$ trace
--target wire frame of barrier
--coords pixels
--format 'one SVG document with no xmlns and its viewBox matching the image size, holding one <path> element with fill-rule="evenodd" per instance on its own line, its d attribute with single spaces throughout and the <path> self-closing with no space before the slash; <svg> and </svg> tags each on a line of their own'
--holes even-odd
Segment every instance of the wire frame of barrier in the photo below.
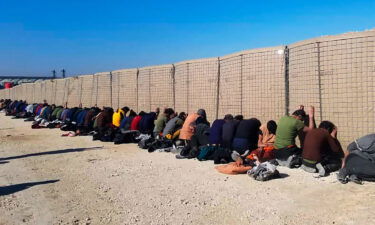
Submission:
<svg viewBox="0 0 375 225">
<path fill-rule="evenodd" d="M 152 111 L 159 107 L 161 111 L 165 108 L 174 108 L 173 85 L 173 65 L 166 65 L 164 66 L 158 66 L 150 68 L 150 105 Z"/>
<path fill-rule="evenodd" d="M 45 96 L 46 92 L 46 88 L 45 81 L 41 81 L 40 86 L 41 98 L 41 102 L 43 102 L 43 104 L 46 100 L 46 94 Z"/>
<path fill-rule="evenodd" d="M 25 86 L 26 92 L 26 100 L 28 103 L 32 103 L 36 102 L 34 100 L 34 91 L 33 87 L 34 87 L 32 83 L 28 83 L 26 84 L 22 84 Z"/>
<path fill-rule="evenodd" d="M 70 77 L 72 78 L 67 78 L 67 87 L 68 87 L 66 95 L 67 97 L 68 107 L 78 107 L 80 104 L 81 86 L 80 81 L 78 77 Z"/>
<path fill-rule="evenodd" d="M 208 59 L 201 59 L 182 62 L 175 64 L 174 72 L 175 70 L 174 79 L 174 94 L 175 110 L 179 112 L 186 111 L 184 112 L 190 113 L 197 112 L 197 110 L 201 108 L 206 110 L 208 120 L 213 121 L 217 117 L 218 89 L 218 58 L 210 58 Z"/>
<path fill-rule="evenodd" d="M 55 87 L 55 96 L 54 103 L 57 105 L 61 106 L 65 106 L 65 104 L 67 100 L 66 93 L 65 94 L 66 87 L 68 84 L 68 80 L 66 79 L 56 79 L 55 82 L 56 82 Z"/>
<path fill-rule="evenodd" d="M 43 102 L 42 89 L 41 82 L 37 82 L 35 83 L 34 84 L 34 93 L 35 99 L 33 100 L 37 102 L 35 103 L 41 103 Z"/>
<path fill-rule="evenodd" d="M 112 96 L 113 102 L 117 102 L 118 105 L 117 108 L 121 108 L 126 106 L 135 111 L 138 111 L 137 104 L 137 69 L 127 69 L 125 70 L 121 70 L 113 71 L 112 74 L 112 84 L 113 94 Z M 116 91 L 117 89 L 117 93 L 116 95 Z"/>
<path fill-rule="evenodd" d="M 112 107 L 115 110 L 119 108 L 120 108 L 119 99 L 120 96 L 119 93 L 120 86 L 119 81 L 119 74 L 116 72 L 112 72 L 111 86 L 112 86 L 111 90 L 112 92 L 111 96 L 112 98 L 111 103 L 112 101 Z"/>
<path fill-rule="evenodd" d="M 111 107 L 112 105 L 111 101 L 112 101 L 111 93 L 112 95 L 111 87 L 112 83 L 111 82 L 111 74 L 108 72 L 102 72 L 104 73 L 99 73 L 95 74 L 95 76 L 97 79 L 97 91 L 98 89 L 96 100 L 97 98 L 97 103 L 96 103 L 99 108 L 106 107 Z"/>
<path fill-rule="evenodd" d="M 47 103 L 52 104 L 56 103 L 54 101 L 56 92 L 55 89 L 56 84 L 55 80 L 46 80 L 45 83 L 45 98 L 47 102 Z"/>
<path fill-rule="evenodd" d="M 19 85 L 19 89 L 18 98 L 21 100 L 25 100 L 24 87 L 23 85 Z"/>
<path fill-rule="evenodd" d="M 189 63 L 177 63 L 179 64 L 175 64 L 174 80 L 175 106 L 175 111 L 178 112 L 191 112 L 189 111 L 188 92 L 189 84 L 188 80 L 189 68 Z"/>
<path fill-rule="evenodd" d="M 285 61 L 283 51 L 284 46 L 278 47 L 253 50 L 248 53 L 242 55 L 242 95 L 241 97 L 242 101 L 242 114 L 247 118 L 255 117 L 265 123 L 269 120 L 276 120 L 285 114 L 285 86 L 284 63 Z"/>
<path fill-rule="evenodd" d="M 293 111 L 299 108 L 299 105 L 304 105 L 306 108 L 311 105 L 315 107 L 315 119 L 320 122 L 322 113 L 320 108 L 319 69 L 318 46 L 316 42 L 304 42 L 295 44 L 289 47 L 289 90 L 290 112 L 288 113 L 293 113 Z"/>
<path fill-rule="evenodd" d="M 80 102 L 81 103 L 83 107 L 90 107 L 94 105 L 93 103 L 92 105 L 93 89 L 93 75 L 85 75 L 79 77 L 81 87 L 81 91 Z"/>
<path fill-rule="evenodd" d="M 322 38 L 319 42 L 320 68 L 321 84 L 321 97 L 323 116 L 323 120 L 330 120 L 338 126 L 338 131 L 339 138 L 345 146 L 354 140 L 369 133 L 375 132 L 375 78 L 375 33 L 366 33 L 358 36 L 344 35 L 336 39 L 328 38 L 328 40 Z"/>
<path fill-rule="evenodd" d="M 150 112 L 151 110 L 151 100 L 150 79 L 151 69 L 149 68 L 141 68 L 140 70 L 139 68 L 138 79 L 137 89 L 138 103 L 138 110 L 141 111 Z"/>
<path fill-rule="evenodd" d="M 220 66 L 219 103 L 219 118 L 223 118 L 227 114 L 231 114 L 235 115 L 242 114 L 242 92 L 243 84 L 242 86 L 243 66 L 242 60 L 244 55 L 240 54 L 238 55 L 225 56 L 220 58 Z"/>
</svg>

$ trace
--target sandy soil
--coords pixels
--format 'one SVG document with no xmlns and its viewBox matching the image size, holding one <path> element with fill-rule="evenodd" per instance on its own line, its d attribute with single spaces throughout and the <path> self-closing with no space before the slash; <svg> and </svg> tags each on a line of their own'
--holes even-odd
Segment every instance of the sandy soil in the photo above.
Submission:
<svg viewBox="0 0 375 225">
<path fill-rule="evenodd" d="M 139 149 L 134 145 L 115 145 L 111 143 L 93 142 L 90 137 L 61 137 L 61 131 L 57 129 L 31 130 L 30 123 L 11 119 L 0 114 L 0 225 L 23 224 L 375 224 L 375 185 L 367 182 L 363 185 L 349 184 L 343 185 L 336 181 L 335 174 L 324 178 L 317 178 L 301 170 L 296 169 L 278 168 L 285 178 L 263 182 L 258 182 L 245 175 L 231 176 L 217 173 L 212 162 L 200 162 L 196 160 L 177 160 L 172 153 L 149 153 Z"/>
</svg>

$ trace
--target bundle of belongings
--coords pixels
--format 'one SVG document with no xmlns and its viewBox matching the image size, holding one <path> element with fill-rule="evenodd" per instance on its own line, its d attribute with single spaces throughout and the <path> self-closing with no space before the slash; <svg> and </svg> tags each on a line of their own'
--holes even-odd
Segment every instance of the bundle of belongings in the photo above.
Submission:
<svg viewBox="0 0 375 225">
<path fill-rule="evenodd" d="M 361 137 L 348 145 L 348 154 L 345 158 L 343 166 L 339 171 L 337 177 L 340 182 L 343 183 L 353 182 L 358 184 L 362 184 L 362 181 L 375 181 L 375 133 Z"/>
<path fill-rule="evenodd" d="M 247 174 L 254 179 L 258 181 L 265 181 L 276 178 L 280 178 L 280 176 L 279 172 L 276 168 L 277 166 L 268 162 L 263 162 L 258 165 L 247 171 Z"/>
</svg>

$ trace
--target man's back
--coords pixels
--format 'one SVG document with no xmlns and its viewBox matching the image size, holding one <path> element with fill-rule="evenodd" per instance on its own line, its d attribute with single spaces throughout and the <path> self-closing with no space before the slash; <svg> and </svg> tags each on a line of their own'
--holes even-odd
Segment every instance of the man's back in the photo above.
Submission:
<svg viewBox="0 0 375 225">
<path fill-rule="evenodd" d="M 295 139 L 297 136 L 299 131 L 304 128 L 304 123 L 301 121 L 297 119 L 290 116 L 283 116 L 279 121 L 277 125 L 276 136 L 275 145 L 276 149 L 278 149 L 286 147 L 291 145 L 295 145 Z"/>
<path fill-rule="evenodd" d="M 308 132 L 305 138 L 304 148 L 303 150 L 302 157 L 305 159 L 318 162 L 322 160 L 324 156 L 335 154 L 341 157 L 343 157 L 343 151 L 342 151 L 340 143 L 329 134 L 327 130 L 319 128 L 312 130 Z"/>
</svg>

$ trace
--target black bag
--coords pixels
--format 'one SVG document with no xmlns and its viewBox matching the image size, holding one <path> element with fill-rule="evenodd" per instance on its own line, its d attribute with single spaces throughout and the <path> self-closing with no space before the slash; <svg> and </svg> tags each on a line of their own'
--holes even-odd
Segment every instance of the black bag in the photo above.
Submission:
<svg viewBox="0 0 375 225">
<path fill-rule="evenodd" d="M 233 162 L 233 160 L 231 156 L 232 152 L 232 150 L 231 149 L 219 147 L 214 153 L 213 156 L 214 164 L 219 164 Z"/>
<path fill-rule="evenodd" d="M 124 133 L 118 132 L 115 134 L 114 143 L 114 144 L 131 143 L 137 143 L 137 140 L 135 138 L 140 134 L 137 132 L 130 132 Z"/>
<path fill-rule="evenodd" d="M 148 149 L 151 143 L 154 142 L 155 139 L 154 138 L 150 138 L 148 139 L 144 139 L 139 142 L 138 143 L 139 148 L 144 149 Z"/>
<path fill-rule="evenodd" d="M 154 141 L 150 143 L 148 148 L 148 152 L 152 152 L 158 149 L 162 149 L 171 147 L 173 146 L 173 142 L 170 140 L 164 139 L 166 140 L 155 139 Z"/>
</svg>

